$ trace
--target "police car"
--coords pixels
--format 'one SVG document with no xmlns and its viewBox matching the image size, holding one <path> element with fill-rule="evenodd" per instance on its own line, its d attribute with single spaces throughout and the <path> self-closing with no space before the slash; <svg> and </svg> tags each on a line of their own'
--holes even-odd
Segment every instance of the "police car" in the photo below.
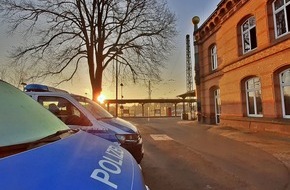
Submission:
<svg viewBox="0 0 290 190">
<path fill-rule="evenodd" d="M 6 82 L 0 80 L 0 179 L 1 189 L 10 190 L 53 190 L 62 190 L 66 189 L 75 190 L 93 190 L 97 189 L 104 190 L 147 190 L 140 169 L 137 163 L 130 153 L 121 147 L 111 142 L 104 139 L 80 130 L 73 130 L 69 128 L 52 114 L 22 92 Z"/>
<path fill-rule="evenodd" d="M 53 113 L 72 129 L 82 129 L 82 130 L 116 143 L 120 145 L 131 153 L 138 163 L 140 163 L 144 154 L 143 144 L 141 135 L 137 128 L 132 124 L 120 118 L 112 116 L 111 114 L 98 104 L 88 98 L 82 96 L 71 94 L 65 91 L 44 85 L 36 84 L 29 84 L 25 86 L 24 91 L 35 100 Z"/>
</svg>

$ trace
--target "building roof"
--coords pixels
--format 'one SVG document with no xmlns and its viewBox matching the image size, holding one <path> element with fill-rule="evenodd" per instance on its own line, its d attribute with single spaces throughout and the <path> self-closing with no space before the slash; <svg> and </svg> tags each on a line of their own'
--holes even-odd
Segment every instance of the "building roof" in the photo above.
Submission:
<svg viewBox="0 0 290 190">
<path fill-rule="evenodd" d="M 196 96 L 196 94 L 195 90 L 190 90 L 192 91 L 189 91 L 183 94 L 176 96 L 184 99 L 187 98 L 191 98 Z"/>
<path fill-rule="evenodd" d="M 213 12 L 201 25 L 194 33 L 196 41 L 202 41 L 206 39 L 220 28 L 221 24 L 227 20 L 229 18 L 246 3 L 249 1 L 247 0 L 221 0 L 217 7 Z"/>
</svg>

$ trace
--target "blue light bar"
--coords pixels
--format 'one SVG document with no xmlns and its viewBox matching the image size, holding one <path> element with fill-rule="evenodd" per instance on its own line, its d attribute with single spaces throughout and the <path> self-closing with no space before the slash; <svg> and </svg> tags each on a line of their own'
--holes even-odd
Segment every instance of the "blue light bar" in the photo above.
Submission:
<svg viewBox="0 0 290 190">
<path fill-rule="evenodd" d="M 63 90 L 52 87 L 50 87 L 45 85 L 37 84 L 29 84 L 25 86 L 24 89 L 25 92 L 63 92 L 68 93 L 68 92 Z"/>
</svg>

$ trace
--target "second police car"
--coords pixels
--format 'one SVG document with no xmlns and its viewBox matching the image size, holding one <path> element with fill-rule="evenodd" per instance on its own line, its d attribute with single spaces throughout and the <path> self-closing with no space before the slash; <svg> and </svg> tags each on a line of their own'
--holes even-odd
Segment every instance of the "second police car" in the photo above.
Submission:
<svg viewBox="0 0 290 190">
<path fill-rule="evenodd" d="M 52 114 L 28 96 L 19 90 L 5 82 L 0 80 L 0 176 L 1 189 L 10 190 L 62 190 L 66 189 L 75 190 L 83 189 L 88 190 L 98 189 L 105 190 L 144 190 L 148 189 L 145 185 L 143 180 L 142 173 L 137 163 L 130 153 L 118 145 L 104 139 L 83 131 L 69 129 L 65 124 L 58 119 Z"/>
<path fill-rule="evenodd" d="M 82 96 L 71 94 L 65 91 L 44 85 L 38 84 L 27 84 L 24 89 L 26 93 L 54 114 L 72 129 L 81 129 L 92 134 L 99 136 L 108 140 L 119 144 L 131 153 L 138 163 L 140 163 L 144 154 L 143 143 L 141 135 L 137 128 L 132 124 L 120 118 L 112 116 L 111 114 L 98 104 L 88 98 Z"/>
</svg>

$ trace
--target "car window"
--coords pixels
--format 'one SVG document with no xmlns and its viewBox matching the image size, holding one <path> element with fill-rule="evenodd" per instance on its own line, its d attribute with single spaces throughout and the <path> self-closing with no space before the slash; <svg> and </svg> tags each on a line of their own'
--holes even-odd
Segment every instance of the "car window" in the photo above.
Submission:
<svg viewBox="0 0 290 190">
<path fill-rule="evenodd" d="M 38 102 L 51 112 L 66 124 L 70 125 L 91 126 L 92 125 L 88 119 L 83 115 L 79 109 L 66 99 L 61 97 L 47 96 L 39 96 L 38 98 Z"/>
<path fill-rule="evenodd" d="M 83 106 L 97 119 L 109 118 L 113 118 L 114 116 L 112 115 L 106 110 L 101 106 L 95 102 L 87 98 L 80 96 L 78 96 L 74 95 L 73 97 Z"/>
<path fill-rule="evenodd" d="M 37 103 L 31 98 L 18 89 L 9 84 L 5 82 L 0 80 L 0 132 L 1 136 L 0 141 L 0 146 L 6 146 L 19 144 L 34 141 L 45 137 L 55 133 L 58 131 L 68 129 L 68 127 L 45 109 Z"/>
</svg>

